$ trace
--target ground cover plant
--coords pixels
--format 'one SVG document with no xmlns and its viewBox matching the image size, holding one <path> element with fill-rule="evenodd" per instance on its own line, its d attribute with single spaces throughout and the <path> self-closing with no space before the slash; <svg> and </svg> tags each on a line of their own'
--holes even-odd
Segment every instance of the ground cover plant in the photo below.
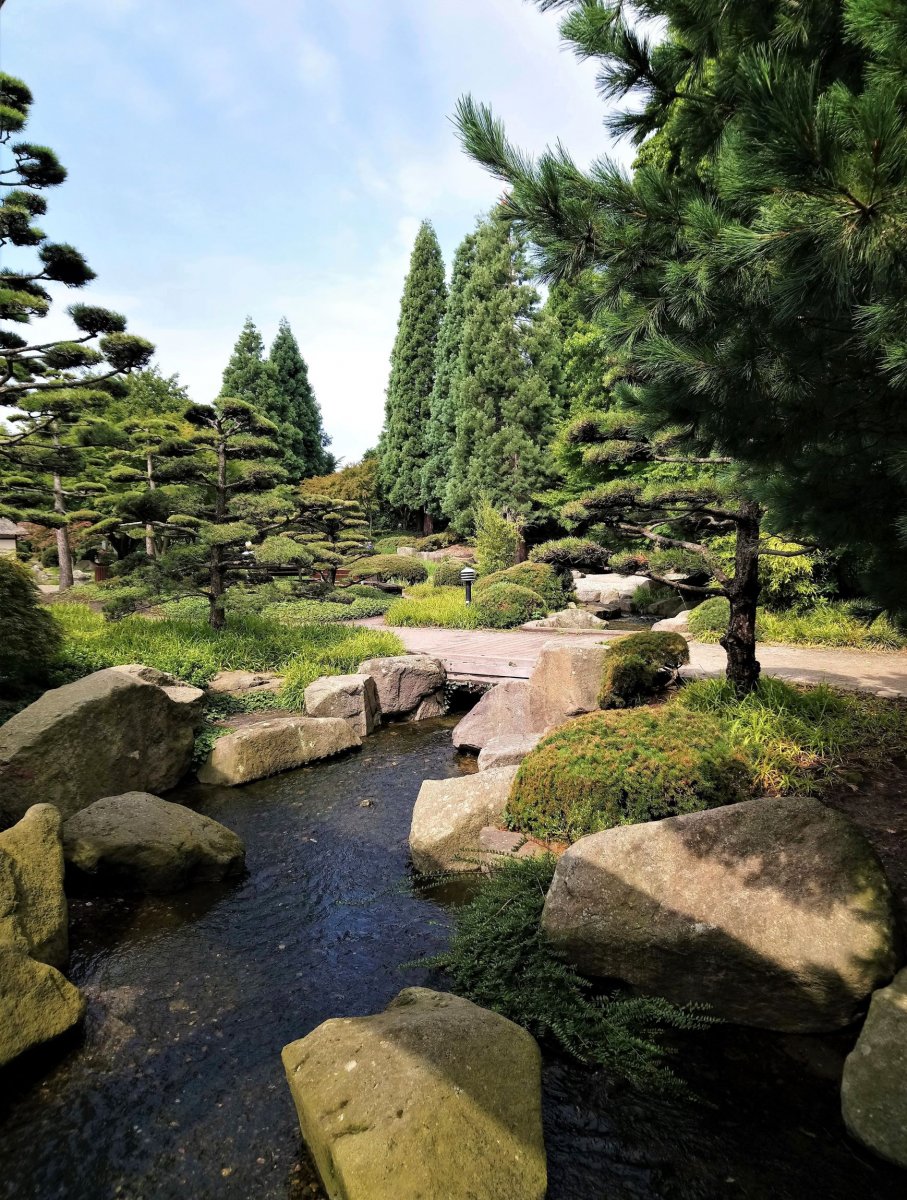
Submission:
<svg viewBox="0 0 907 1200">
<path fill-rule="evenodd" d="M 477 628 L 479 623 L 478 614 L 475 605 L 468 607 L 465 602 L 465 593 L 462 587 L 436 587 L 432 584 L 423 584 L 407 589 L 407 595 L 394 601 L 384 614 L 388 626 L 413 627 L 434 627 L 464 629 Z"/>
<path fill-rule="evenodd" d="M 891 650 L 907 648 L 907 636 L 884 614 L 868 618 L 862 614 L 859 606 L 846 602 L 822 601 L 805 610 L 773 611 L 760 608 L 757 615 L 757 637 L 763 642 L 785 644 Z M 728 607 L 724 598 L 717 597 L 702 603 L 690 613 L 689 632 L 698 640 L 704 642 L 718 642 L 727 623 Z"/>
<path fill-rule="evenodd" d="M 663 1035 L 670 1030 L 698 1030 L 709 1023 L 700 1010 L 679 1007 L 659 998 L 602 995 L 547 947 L 540 926 L 542 910 L 555 865 L 553 855 L 533 859 L 502 861 L 481 888 L 476 897 L 455 912 L 455 930 L 448 949 L 428 962 L 452 978 L 455 992 L 483 1006 L 494 1010 L 523 1026 L 541 1041 L 556 1045 L 580 1062 L 601 1066 L 647 1090 L 677 1091 L 682 1085 L 670 1067 Z"/>
</svg>

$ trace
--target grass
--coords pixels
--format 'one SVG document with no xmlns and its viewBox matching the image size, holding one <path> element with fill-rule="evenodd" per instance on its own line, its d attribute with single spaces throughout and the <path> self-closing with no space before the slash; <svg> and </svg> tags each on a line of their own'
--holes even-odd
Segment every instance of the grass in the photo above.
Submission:
<svg viewBox="0 0 907 1200">
<path fill-rule="evenodd" d="M 518 1023 L 542 1041 L 555 1044 L 580 1062 L 597 1065 L 650 1091 L 683 1091 L 683 1085 L 669 1066 L 663 1035 L 668 1030 L 698 1030 L 710 1023 L 701 1010 L 679 1007 L 659 998 L 597 994 L 593 986 L 548 949 L 540 928 L 541 910 L 556 867 L 553 856 L 501 862 L 473 900 L 455 912 L 455 931 L 447 951 L 421 964 L 441 968 L 453 979 L 455 992 Z"/>
<path fill-rule="evenodd" d="M 862 616 L 857 606 L 847 602 L 823 601 L 804 611 L 773 612 L 765 609 L 758 610 L 757 637 L 761 642 L 804 646 L 894 650 L 907 648 L 907 638 L 884 613 L 871 621 Z M 726 630 L 729 610 L 727 600 L 719 597 L 705 602 L 690 614 L 690 632 L 698 641 L 716 643 Z"/>
<path fill-rule="evenodd" d="M 406 627 L 434 627 L 464 629 L 478 628 L 479 622 L 475 607 L 466 607 L 464 589 L 460 587 L 436 587 L 431 584 L 422 584 L 408 588 L 406 596 L 393 602 L 386 611 L 385 618 L 388 625 Z"/>
<path fill-rule="evenodd" d="M 291 627 L 336 622 L 346 622 L 381 615 L 386 612 L 392 601 L 392 597 L 384 596 L 380 598 L 355 598 L 349 604 L 337 602 L 316 600 L 297 600 L 268 605 L 261 611 L 264 618 Z"/>
<path fill-rule="evenodd" d="M 112 623 L 83 605 L 55 604 L 54 612 L 64 626 L 65 640 L 60 665 L 74 677 L 107 667 L 139 661 L 175 675 L 196 686 L 203 686 L 221 670 L 279 671 L 288 681 L 279 699 L 285 708 L 301 709 L 303 688 L 319 676 L 352 672 L 363 659 L 404 653 L 403 644 L 392 633 L 333 624 L 287 626 L 261 616 L 229 616 L 225 630 L 214 631 L 201 619 L 169 617 L 158 621 L 134 616 Z"/>
</svg>

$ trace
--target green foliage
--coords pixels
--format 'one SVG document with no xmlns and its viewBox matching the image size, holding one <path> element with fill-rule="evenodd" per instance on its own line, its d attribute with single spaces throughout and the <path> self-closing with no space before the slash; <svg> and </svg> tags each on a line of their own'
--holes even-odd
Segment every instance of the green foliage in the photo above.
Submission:
<svg viewBox="0 0 907 1200">
<path fill-rule="evenodd" d="M 544 563 L 567 570 L 574 569 L 600 574 L 608 569 L 610 558 L 610 551 L 598 543 L 587 538 L 565 537 L 546 542 L 534 547 L 529 554 L 529 561 Z"/>
<path fill-rule="evenodd" d="M 432 581 L 435 587 L 463 587 L 460 575 L 465 564 L 461 559 L 442 559 L 437 565 L 432 576 Z"/>
<path fill-rule="evenodd" d="M 649 565 L 649 555 L 640 551 L 628 551 L 624 550 L 611 555 L 610 566 L 615 573 L 627 575 L 632 575 L 646 569 Z"/>
<path fill-rule="evenodd" d="M 670 632 L 640 632 L 617 640 L 609 644 L 605 658 L 599 702 L 601 708 L 624 708 L 640 704 L 662 691 L 675 679 L 678 668 L 689 661 L 689 649 L 685 638 L 679 634 Z"/>
<path fill-rule="evenodd" d="M 621 824 L 639 823 L 734 802 L 748 796 L 748 777 L 745 759 L 714 717 L 669 706 L 654 709 L 588 714 L 550 733 L 523 761 L 516 776 L 506 812 L 508 826 L 541 837 L 569 840 Z"/>
<path fill-rule="evenodd" d="M 282 463 L 291 482 L 315 476 L 325 475 L 333 469 L 335 459 L 327 450 L 330 440 L 324 431 L 321 411 L 308 376 L 308 368 L 287 320 L 283 318 L 271 349 L 268 361 L 273 386 L 265 413 L 278 427 L 277 439 L 282 451 Z"/>
<path fill-rule="evenodd" d="M 517 523 L 501 514 L 486 497 L 481 497 L 475 511 L 477 569 L 481 575 L 486 575 L 506 569 L 515 563 L 521 539 L 521 529 Z"/>
<path fill-rule="evenodd" d="M 893 650 L 907 648 L 907 636 L 891 618 L 883 614 L 871 621 L 860 615 L 860 608 L 853 603 L 822 601 L 810 609 L 790 612 L 771 612 L 760 609 L 757 620 L 757 637 L 767 643 Z M 715 597 L 698 606 L 690 612 L 689 625 L 690 634 L 697 640 L 704 642 L 718 642 L 727 627 L 729 608 L 726 598 Z"/>
<path fill-rule="evenodd" d="M 474 593 L 478 599 L 487 588 L 503 583 L 515 585 L 533 591 L 541 597 L 546 607 L 552 611 L 564 608 L 573 598 L 572 578 L 566 577 L 547 563 L 524 562 L 482 577 L 474 584 Z"/>
<path fill-rule="evenodd" d="M 539 593 L 517 584 L 501 581 L 484 589 L 476 596 L 473 606 L 479 626 L 491 628 L 510 628 L 521 625 L 527 621 L 547 615 L 548 610 L 545 601 Z"/>
<path fill-rule="evenodd" d="M 812 688 L 797 687 L 774 678 L 763 676 L 754 692 L 741 701 L 724 680 L 712 679 L 685 684 L 672 704 L 692 712 L 706 714 L 719 720 L 728 739 L 746 756 L 753 795 L 821 794 L 828 791 L 856 768 L 878 767 L 902 753 L 907 741 L 907 709 L 901 704 L 854 692 L 837 691 L 824 685 Z"/>
<path fill-rule="evenodd" d="M 416 543 L 420 540 L 420 535 L 413 533 L 402 533 L 380 537 L 374 543 L 375 553 L 379 555 L 394 555 L 400 546 L 415 548 Z"/>
<path fill-rule="evenodd" d="M 429 452 L 426 442 L 435 372 L 435 352 L 447 300 L 444 263 L 435 231 L 429 222 L 423 222 L 417 235 L 402 296 L 397 333 L 391 357 L 391 368 L 385 407 L 385 423 L 379 446 L 379 473 L 388 502 L 398 511 L 417 512 L 423 505 L 423 472 Z"/>
<path fill-rule="evenodd" d="M 696 1030 L 708 1024 L 698 1010 L 679 1008 L 661 999 L 595 995 L 591 984 L 551 953 L 541 933 L 541 913 L 555 867 L 554 857 L 548 856 L 500 863 L 473 900 L 455 911 L 455 931 L 448 950 L 423 964 L 438 967 L 453 979 L 455 992 L 522 1025 L 544 1043 L 552 1043 L 580 1062 L 602 1066 L 609 1072 L 649 1091 L 677 1091 L 680 1083 L 668 1067 L 662 1037 L 665 1030 Z"/>
<path fill-rule="evenodd" d="M 280 695 L 281 704 L 295 711 L 304 711 L 304 689 L 316 679 L 325 676 L 354 673 L 362 661 L 372 658 L 397 656 L 405 653 L 405 648 L 399 638 L 389 632 L 338 625 L 317 625 L 300 628 L 299 632 L 304 634 L 304 648 L 285 664 L 282 670 L 285 683 Z"/>
<path fill-rule="evenodd" d="M 48 609 L 41 606 L 39 594 L 31 573 L 10 557 L 0 556 L 0 613 L 2 617 L 2 636 L 0 640 L 0 694 L 15 691 L 24 685 L 44 680 L 62 641 L 60 627 Z"/>
<path fill-rule="evenodd" d="M 436 587 L 432 584 L 424 584 L 408 589 L 406 597 L 394 601 L 386 611 L 385 619 L 388 626 L 415 627 L 432 627 L 470 629 L 478 627 L 478 616 L 476 606 L 466 607 L 464 589 L 460 587 Z"/>
<path fill-rule="evenodd" d="M 384 614 L 392 602 L 392 597 L 383 594 L 380 598 L 353 598 L 347 603 L 313 600 L 301 600 L 277 603 L 267 606 L 262 613 L 265 618 L 284 625 L 295 626 L 333 622 L 352 621 Z"/>
<path fill-rule="evenodd" d="M 353 564 L 349 572 L 349 578 L 354 580 L 375 579 L 385 582 L 395 580 L 410 584 L 424 582 L 428 577 L 428 570 L 421 560 L 408 556 L 393 554 L 384 554 L 364 558 Z"/>
<path fill-rule="evenodd" d="M 384 600 L 388 598 L 387 593 L 380 588 L 364 584 L 353 584 L 333 592 L 331 598 L 338 599 L 344 597 L 380 600 Z"/>
</svg>

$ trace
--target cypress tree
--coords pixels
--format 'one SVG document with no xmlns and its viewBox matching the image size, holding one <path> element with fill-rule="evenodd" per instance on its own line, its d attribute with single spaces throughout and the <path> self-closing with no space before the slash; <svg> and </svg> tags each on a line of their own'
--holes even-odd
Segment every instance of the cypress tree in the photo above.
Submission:
<svg viewBox="0 0 907 1200">
<path fill-rule="evenodd" d="M 245 322 L 223 374 L 220 398 L 237 399 L 250 406 L 265 419 L 277 422 L 272 414 L 281 406 L 274 382 L 273 371 L 265 358 L 263 338 L 250 315 Z"/>
<path fill-rule="evenodd" d="M 411 513 L 423 511 L 422 471 L 428 454 L 427 430 L 434 379 L 436 346 L 447 299 L 443 258 L 435 232 L 430 222 L 423 222 L 416 239 L 404 288 L 396 337 L 391 358 L 391 369 L 386 397 L 385 424 L 379 447 L 381 479 L 389 504 L 396 509 Z M 425 517 L 426 528 L 430 530 L 431 520 Z"/>
<path fill-rule="evenodd" d="M 450 402 L 454 412 L 455 435 L 449 479 L 444 498 L 444 511 L 455 527 L 464 531 L 473 525 L 474 507 L 483 496 L 508 514 L 525 518 L 532 505 L 532 495 L 552 481 L 551 457 L 548 450 L 560 411 L 557 389 L 558 343 L 556 318 L 542 309 L 538 292 L 531 284 L 523 243 L 504 214 L 496 211 L 480 226 L 476 238 L 474 262 L 464 296 L 465 312 L 460 353 L 452 382 Z"/>
<path fill-rule="evenodd" d="M 452 385 L 461 350 L 466 311 L 466 291 L 471 275 L 475 253 L 476 235 L 471 232 L 459 245 L 455 255 L 449 296 L 436 347 L 434 384 L 430 401 L 430 413 L 426 434 L 427 457 L 422 472 L 422 504 L 433 518 L 444 516 L 443 501 L 451 470 L 456 431 L 455 411 L 452 400 Z"/>
<path fill-rule="evenodd" d="M 278 427 L 277 441 L 283 451 L 283 465 L 291 482 L 330 472 L 335 461 L 325 448 L 331 443 L 323 428 L 321 410 L 308 377 L 308 368 L 287 320 L 283 317 L 268 358 L 277 401 L 266 414 Z"/>
</svg>

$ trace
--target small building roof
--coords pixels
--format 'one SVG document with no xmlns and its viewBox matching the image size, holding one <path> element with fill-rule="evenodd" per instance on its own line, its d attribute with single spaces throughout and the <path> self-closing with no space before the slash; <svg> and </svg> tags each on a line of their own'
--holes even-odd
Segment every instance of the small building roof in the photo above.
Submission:
<svg viewBox="0 0 907 1200">
<path fill-rule="evenodd" d="M 17 537 L 21 535 L 18 527 L 16 523 L 6 518 L 0 517 L 0 536 L 7 537 Z"/>
</svg>

